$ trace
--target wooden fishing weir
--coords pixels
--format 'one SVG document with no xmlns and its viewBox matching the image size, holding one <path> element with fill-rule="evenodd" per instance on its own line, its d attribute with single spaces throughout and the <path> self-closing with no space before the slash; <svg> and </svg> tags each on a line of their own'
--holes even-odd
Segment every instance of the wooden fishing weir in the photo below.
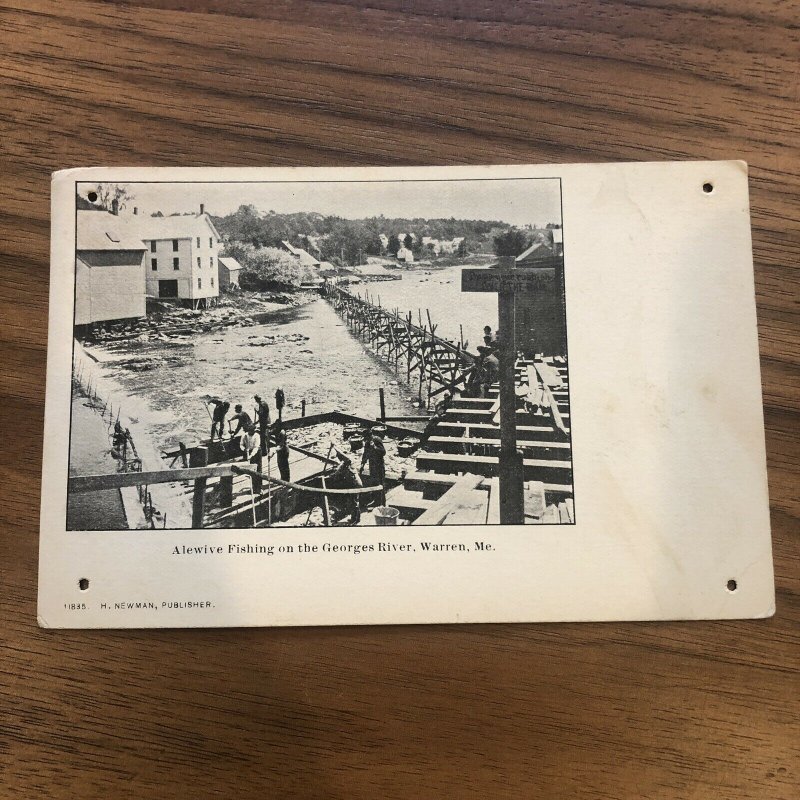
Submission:
<svg viewBox="0 0 800 800">
<path fill-rule="evenodd" d="M 323 287 L 322 293 L 355 335 L 368 345 L 392 367 L 398 375 L 404 374 L 406 382 L 412 389 L 416 387 L 419 405 L 429 407 L 430 401 L 446 391 L 454 392 L 464 388 L 478 358 L 465 350 L 463 339 L 455 343 L 436 335 L 437 326 L 432 322 L 429 311 L 422 315 L 422 310 L 418 309 L 416 323 L 411 310 L 402 316 L 398 309 L 388 309 L 381 306 L 379 296 L 372 297 L 367 291 L 364 299 L 355 295 L 329 280 Z"/>
<path fill-rule="evenodd" d="M 399 510 L 402 517 L 416 524 L 474 524 L 499 522 L 500 403 L 498 382 L 481 397 L 457 396 L 416 458 L 416 469 L 403 477 L 401 484 L 387 492 L 387 503 Z M 514 374 L 515 390 L 523 407 L 517 409 L 516 439 L 525 486 L 524 512 L 526 523 L 574 523 L 568 372 L 566 357 L 516 359 Z M 377 296 L 358 297 L 330 281 L 323 288 L 323 294 L 357 337 L 404 377 L 410 388 L 416 388 L 420 405 L 429 408 L 433 399 L 447 391 L 456 394 L 466 389 L 480 358 L 463 348 L 463 335 L 457 344 L 437 336 L 429 311 L 418 310 L 415 324 L 412 312 L 402 315 L 398 309 L 385 309 Z M 524 398 L 537 387 L 547 395 L 548 409 L 530 409 Z M 381 403 L 382 419 L 387 418 Z"/>
</svg>

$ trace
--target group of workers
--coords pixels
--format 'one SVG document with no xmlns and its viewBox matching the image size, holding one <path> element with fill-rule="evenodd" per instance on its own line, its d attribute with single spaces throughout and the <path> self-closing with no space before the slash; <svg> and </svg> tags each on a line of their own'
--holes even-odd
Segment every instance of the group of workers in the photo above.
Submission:
<svg viewBox="0 0 800 800">
<path fill-rule="evenodd" d="M 234 414 L 228 419 L 230 403 L 211 396 L 207 401 L 214 409 L 210 412 L 212 421 L 211 440 L 224 438 L 226 420 L 228 424 L 230 440 L 238 439 L 238 447 L 242 460 L 253 465 L 256 471 L 262 472 L 263 458 L 269 454 L 271 448 L 275 447 L 280 478 L 285 481 L 290 481 L 289 450 L 286 431 L 282 420 L 282 412 L 285 402 L 283 390 L 279 389 L 274 393 L 278 418 L 275 422 L 271 422 L 269 406 L 260 395 L 254 395 L 255 408 L 252 416 L 239 404 L 234 405 Z M 352 457 L 330 443 L 330 453 L 335 455 L 337 463 L 330 477 L 331 485 L 340 488 L 362 488 L 366 479 L 367 485 L 380 487 L 380 491 L 370 495 L 348 495 L 345 502 L 354 525 L 359 522 L 362 509 L 367 507 L 361 498 L 378 496 L 380 505 L 385 504 L 385 460 L 386 450 L 381 430 L 373 429 L 366 434 L 360 467 L 356 468 Z M 253 487 L 255 492 L 261 491 L 261 481 L 254 478 Z"/>
<path fill-rule="evenodd" d="M 289 447 L 282 417 L 285 400 L 284 391 L 279 388 L 275 393 L 276 421 L 272 423 L 268 403 L 259 395 L 252 396 L 255 403 L 252 417 L 239 403 L 234 406 L 234 412 L 229 419 L 230 403 L 211 396 L 207 403 L 214 407 L 210 414 L 212 422 L 211 441 L 224 439 L 226 420 L 231 441 L 239 437 L 238 448 L 243 460 L 253 465 L 258 472 L 262 472 L 263 458 L 268 455 L 272 447 L 276 448 L 277 462 L 281 479 L 290 482 Z M 338 463 L 330 477 L 331 485 L 340 488 L 358 488 L 364 486 L 365 470 L 369 486 L 380 487 L 380 491 L 374 494 L 346 495 L 346 512 L 350 515 L 352 524 L 357 524 L 366 505 L 361 498 L 373 498 L 377 494 L 380 505 L 385 505 L 385 462 L 386 450 L 381 429 L 376 427 L 366 434 L 360 467 L 356 468 L 353 457 L 345 453 L 331 441 L 330 453 L 335 455 Z M 478 347 L 479 356 L 465 390 L 467 396 L 487 397 L 492 384 L 498 380 L 499 372 L 499 330 L 493 334 L 491 326 L 484 326 L 483 345 Z M 420 436 L 423 447 L 447 412 L 454 398 L 450 392 L 445 392 Z M 254 479 L 254 491 L 261 491 L 260 481 Z"/>
<path fill-rule="evenodd" d="M 238 438 L 238 448 L 243 460 L 254 465 L 258 472 L 262 471 L 263 457 L 268 455 L 273 446 L 276 450 L 276 456 L 281 480 L 290 481 L 289 450 L 286 431 L 283 424 L 282 415 L 285 404 L 285 394 L 280 388 L 275 391 L 275 404 L 277 412 L 277 420 L 272 424 L 268 403 L 259 395 L 254 395 L 255 406 L 252 417 L 239 403 L 234 406 L 234 413 L 227 422 L 231 441 Z M 211 441 L 218 437 L 221 442 L 224 438 L 226 418 L 230 408 L 230 403 L 219 398 L 210 397 L 207 404 L 214 406 L 210 414 L 212 422 Z M 260 485 L 254 486 L 255 490 L 260 490 Z"/>
</svg>

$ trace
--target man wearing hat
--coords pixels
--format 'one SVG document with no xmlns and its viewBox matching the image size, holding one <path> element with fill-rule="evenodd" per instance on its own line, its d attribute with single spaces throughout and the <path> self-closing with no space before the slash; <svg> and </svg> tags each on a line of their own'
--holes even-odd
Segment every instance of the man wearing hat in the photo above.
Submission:
<svg viewBox="0 0 800 800">
<path fill-rule="evenodd" d="M 386 452 L 383 440 L 383 431 L 372 428 L 366 438 L 360 473 L 363 473 L 365 465 L 369 464 L 370 485 L 380 485 L 382 489 L 380 496 L 380 504 L 385 506 L 385 458 Z"/>
</svg>

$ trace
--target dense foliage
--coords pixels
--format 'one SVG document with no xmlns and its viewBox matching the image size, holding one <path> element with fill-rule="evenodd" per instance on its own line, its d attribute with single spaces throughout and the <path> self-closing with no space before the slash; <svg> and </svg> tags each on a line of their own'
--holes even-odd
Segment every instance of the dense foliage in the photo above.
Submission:
<svg viewBox="0 0 800 800">
<path fill-rule="evenodd" d="M 259 291 L 282 289 L 299 286 L 303 280 L 313 276 L 308 268 L 302 267 L 297 259 L 284 250 L 272 247 L 253 246 L 252 244 L 228 243 L 225 248 L 226 254 L 235 258 L 242 266 L 239 281 L 243 289 Z"/>
<path fill-rule="evenodd" d="M 504 232 L 495 236 L 493 240 L 495 253 L 499 256 L 518 256 L 530 246 L 531 240 L 524 232 L 516 228 L 512 228 Z"/>
<path fill-rule="evenodd" d="M 423 245 L 423 237 L 444 241 L 460 238 L 465 239 L 458 247 L 458 255 L 465 256 L 471 252 L 492 253 L 494 239 L 499 235 L 515 230 L 505 222 L 497 221 L 457 219 L 393 218 L 378 216 L 355 220 L 312 212 L 281 214 L 271 211 L 262 213 L 252 205 L 243 205 L 227 216 L 213 218 L 214 223 L 225 240 L 231 244 L 249 245 L 256 249 L 281 246 L 282 240 L 303 248 L 317 258 L 341 266 L 362 263 L 369 255 L 395 255 L 400 247 L 405 246 L 412 250 L 417 258 L 433 256 L 433 248 Z M 389 240 L 385 247 L 380 238 L 382 234 Z"/>
</svg>

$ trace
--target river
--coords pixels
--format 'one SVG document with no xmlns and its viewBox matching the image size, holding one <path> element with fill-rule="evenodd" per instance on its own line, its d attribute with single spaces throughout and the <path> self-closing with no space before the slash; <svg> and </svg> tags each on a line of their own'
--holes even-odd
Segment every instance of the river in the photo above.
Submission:
<svg viewBox="0 0 800 800">
<path fill-rule="evenodd" d="M 438 335 L 458 343 L 460 335 L 459 326 L 463 326 L 463 335 L 470 351 L 474 353 L 478 345 L 483 343 L 483 326 L 488 325 L 497 330 L 497 295 L 493 293 L 465 293 L 461 291 L 461 265 L 428 271 L 411 271 L 403 273 L 403 280 L 374 282 L 351 287 L 353 292 L 363 298 L 368 291 L 371 299 L 380 297 L 381 306 L 390 309 L 397 309 L 402 316 L 412 311 L 413 322 L 417 323 L 420 315 L 426 322 L 426 310 L 430 311 L 431 319 Z"/>
<path fill-rule="evenodd" d="M 286 417 L 299 416 L 302 400 L 306 399 L 306 414 L 337 410 L 373 418 L 379 414 L 378 389 L 384 387 L 388 414 L 401 415 L 418 413 L 413 396 L 393 370 L 355 338 L 325 300 L 317 298 L 306 304 L 257 315 L 258 325 L 247 327 L 231 327 L 173 342 L 128 340 L 93 347 L 93 352 L 100 357 L 103 375 L 120 389 L 113 401 L 157 447 L 172 448 L 179 441 L 191 444 L 208 437 L 211 424 L 203 402 L 207 395 L 220 396 L 253 412 L 253 394 L 261 394 L 273 408 L 275 388 L 282 387 L 287 399 Z M 440 335 L 458 341 L 460 323 L 473 351 L 481 339 L 483 324 L 496 325 L 496 295 L 460 294 L 460 268 L 454 267 L 426 273 L 407 272 L 400 281 L 363 284 L 356 289 L 381 299 L 382 305 L 425 314 L 427 308 Z"/>
</svg>

